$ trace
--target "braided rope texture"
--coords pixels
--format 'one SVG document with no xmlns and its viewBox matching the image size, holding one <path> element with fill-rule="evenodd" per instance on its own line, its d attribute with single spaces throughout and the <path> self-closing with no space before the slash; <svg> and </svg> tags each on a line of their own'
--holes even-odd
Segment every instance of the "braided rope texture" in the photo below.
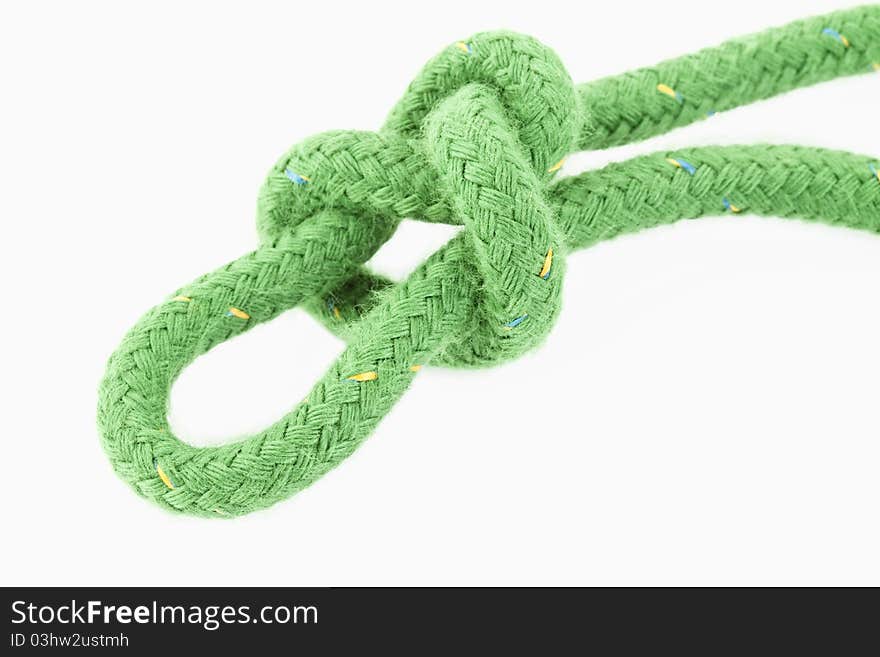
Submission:
<svg viewBox="0 0 880 657">
<path fill-rule="evenodd" d="M 647 138 L 749 102 L 836 77 L 880 70 L 880 5 L 871 5 L 801 21 L 647 68 L 576 87 L 554 53 L 532 38 L 507 32 L 483 33 L 449 46 L 425 66 L 406 91 L 379 132 L 334 131 L 315 136 L 291 148 L 270 171 L 257 200 L 260 248 L 181 288 L 143 316 L 112 355 L 99 391 L 98 422 L 102 443 L 116 472 L 139 493 L 169 510 L 210 517 L 230 517 L 266 507 L 306 487 L 353 452 L 401 396 L 423 365 L 479 367 L 512 359 L 542 342 L 559 312 L 566 254 L 617 235 L 687 218 L 738 212 L 809 219 L 880 233 L 880 178 L 875 160 L 854 154 L 805 147 L 760 145 L 694 148 L 645 156 L 554 182 L 562 158 L 575 150 L 603 148 Z M 347 342 L 347 348 L 297 407 L 263 432 L 220 447 L 193 447 L 173 435 L 166 418 L 171 386 L 184 367 L 210 348 L 300 305 Z M 465 225 L 464 229 L 399 284 L 381 277 L 363 266 L 405 218 Z"/>
</svg>

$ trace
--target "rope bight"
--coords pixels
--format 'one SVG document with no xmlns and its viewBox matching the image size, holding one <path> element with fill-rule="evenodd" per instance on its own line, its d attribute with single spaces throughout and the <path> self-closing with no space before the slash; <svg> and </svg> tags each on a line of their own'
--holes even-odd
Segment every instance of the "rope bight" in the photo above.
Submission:
<svg viewBox="0 0 880 657">
<path fill-rule="evenodd" d="M 679 219 L 738 212 L 809 219 L 880 232 L 880 160 L 817 148 L 762 145 L 690 148 L 645 156 L 553 182 L 565 156 L 572 151 L 604 148 L 644 139 L 756 100 L 840 76 L 880 70 L 880 5 L 869 5 L 801 21 L 646 68 L 576 86 L 554 53 L 532 38 L 508 32 L 481 33 L 445 48 L 412 82 L 379 132 L 334 131 L 314 136 L 293 147 L 273 166 L 259 194 L 257 224 L 261 245 L 256 250 L 181 288 L 141 318 L 111 357 L 99 391 L 98 422 L 103 445 L 116 472 L 140 494 L 173 511 L 213 517 L 244 514 L 278 502 L 309 485 L 352 453 L 405 391 L 423 365 L 484 366 L 514 358 L 542 341 L 559 313 L 566 255 L 598 241 Z M 166 416 L 172 382 L 195 357 L 294 306 L 302 306 L 348 343 L 346 349 L 296 408 L 264 431 L 233 443 L 215 447 L 192 447 L 173 435 Z M 466 227 L 401 282 L 392 282 L 363 267 L 405 217 Z"/>
</svg>

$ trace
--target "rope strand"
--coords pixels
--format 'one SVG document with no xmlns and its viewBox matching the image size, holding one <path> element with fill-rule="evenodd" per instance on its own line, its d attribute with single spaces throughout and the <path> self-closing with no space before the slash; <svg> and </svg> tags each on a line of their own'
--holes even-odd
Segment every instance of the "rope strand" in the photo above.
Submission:
<svg viewBox="0 0 880 657">
<path fill-rule="evenodd" d="M 558 316 L 567 255 L 599 241 L 684 218 L 739 213 L 796 217 L 880 233 L 880 181 L 877 158 L 796 146 L 734 146 L 693 148 L 641 157 L 552 182 L 566 155 L 579 148 L 601 148 L 645 138 L 746 103 L 834 77 L 870 71 L 880 59 L 880 7 L 869 6 L 802 21 L 645 69 L 575 87 L 554 53 L 533 39 L 506 32 L 484 33 L 450 45 L 425 67 L 397 104 L 380 133 L 335 131 L 312 137 L 289 150 L 271 170 L 259 196 L 257 220 L 261 247 L 176 291 L 139 320 L 112 355 L 99 391 L 98 422 L 104 448 L 116 472 L 140 494 L 170 510 L 211 517 L 231 517 L 268 506 L 309 485 L 356 449 L 427 365 L 479 367 L 511 359 L 540 343 Z M 186 365 L 214 346 L 300 304 L 348 343 L 346 349 L 295 409 L 260 433 L 220 447 L 193 447 L 176 438 L 168 426 L 167 411 L 171 385 Z M 404 218 L 463 224 L 466 228 L 398 284 L 363 267 Z"/>
</svg>

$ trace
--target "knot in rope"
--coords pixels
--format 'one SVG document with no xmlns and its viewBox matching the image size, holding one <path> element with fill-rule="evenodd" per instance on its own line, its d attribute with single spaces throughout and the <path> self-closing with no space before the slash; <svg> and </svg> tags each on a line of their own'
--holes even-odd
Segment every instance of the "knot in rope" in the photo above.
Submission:
<svg viewBox="0 0 880 657">
<path fill-rule="evenodd" d="M 685 218 L 743 213 L 804 218 L 880 232 L 880 161 L 870 157 L 816 148 L 762 145 L 690 148 L 646 155 L 575 176 L 553 180 L 566 154 L 577 149 L 600 149 L 640 140 L 788 90 L 845 75 L 880 71 L 880 6 L 871 5 L 804 20 L 654 66 L 575 86 L 554 53 L 533 39 L 508 32 L 483 33 L 445 48 L 413 81 L 379 132 L 335 131 L 314 136 L 293 147 L 274 165 L 259 193 L 257 219 L 260 247 L 179 289 L 140 318 L 111 357 L 99 393 L 98 420 L 103 446 L 116 472 L 139 493 L 170 510 L 212 517 L 237 515 L 266 507 L 309 485 L 352 453 L 400 398 L 423 365 L 481 366 L 516 357 L 546 336 L 559 312 L 565 254 L 614 236 Z M 298 406 L 265 430 L 219 447 L 196 447 L 176 438 L 166 416 L 172 383 L 190 362 L 213 347 L 299 305 L 348 343 L 346 348 Z M 465 228 L 399 283 L 389 280 L 364 266 L 404 218 L 461 225 Z"/>
<path fill-rule="evenodd" d="M 258 209 L 258 229 L 264 243 L 271 243 L 305 221 L 322 222 L 329 212 L 347 215 L 352 226 L 345 239 L 360 242 L 360 256 L 372 254 L 401 217 L 464 225 L 466 248 L 456 254 L 461 268 L 469 270 L 480 292 L 470 312 L 448 337 L 447 364 L 489 364 L 515 357 L 536 344 L 549 332 L 559 311 L 565 246 L 545 190 L 567 154 L 574 149 L 584 120 L 573 82 L 554 52 L 531 37 L 508 32 L 488 32 L 449 46 L 425 66 L 392 111 L 381 133 L 335 131 L 318 135 L 291 149 L 271 171 L 261 193 Z M 454 350 L 461 344 L 469 345 L 462 354 Z"/>
</svg>

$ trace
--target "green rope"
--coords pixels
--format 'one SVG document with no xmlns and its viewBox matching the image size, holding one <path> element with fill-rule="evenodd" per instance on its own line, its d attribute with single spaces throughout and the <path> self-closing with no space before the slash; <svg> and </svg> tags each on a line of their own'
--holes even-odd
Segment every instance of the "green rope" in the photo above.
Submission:
<svg viewBox="0 0 880 657">
<path fill-rule="evenodd" d="M 144 496 L 171 510 L 216 517 L 243 514 L 272 504 L 304 488 L 354 451 L 408 387 L 422 365 L 482 366 L 514 358 L 542 341 L 559 311 L 566 254 L 617 235 L 685 218 L 738 213 L 796 217 L 880 232 L 880 179 L 877 160 L 848 153 L 790 146 L 739 146 L 695 148 L 646 156 L 552 182 L 563 156 L 577 149 L 602 148 L 646 138 L 727 109 L 819 81 L 880 68 L 880 6 L 873 5 L 806 20 L 645 69 L 575 87 L 554 53 L 531 38 L 504 32 L 478 34 L 443 51 L 413 81 L 380 133 L 338 131 L 315 136 L 292 148 L 271 170 L 258 198 L 259 249 L 182 288 L 139 320 L 111 357 L 99 394 L 98 421 L 104 447 L 117 473 Z M 210 348 L 300 304 L 349 344 L 300 405 L 269 428 L 243 440 L 218 447 L 193 447 L 173 436 L 166 417 L 171 385 L 186 365 Z M 465 225 L 464 229 L 399 284 L 376 275 L 362 266 L 392 234 L 401 217 Z"/>
</svg>

